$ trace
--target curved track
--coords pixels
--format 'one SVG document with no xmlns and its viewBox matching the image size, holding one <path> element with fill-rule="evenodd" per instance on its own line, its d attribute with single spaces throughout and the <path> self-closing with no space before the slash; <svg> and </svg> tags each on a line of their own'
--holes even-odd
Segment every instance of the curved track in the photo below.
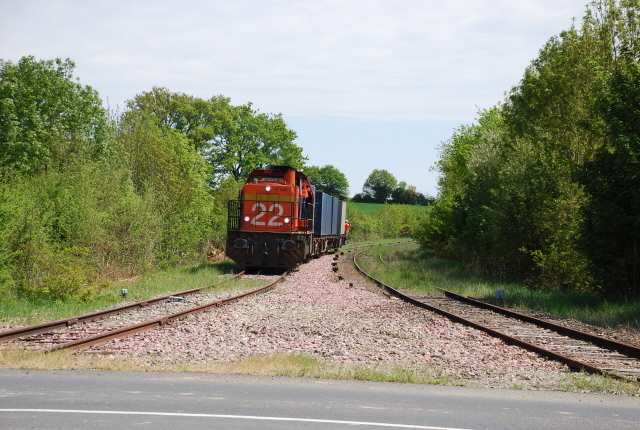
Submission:
<svg viewBox="0 0 640 430">
<path fill-rule="evenodd" d="M 411 296 L 404 294 L 366 273 L 357 263 L 357 256 L 366 251 L 362 251 L 354 255 L 353 260 L 357 269 L 390 294 L 416 306 L 430 310 L 462 324 L 473 327 L 500 338 L 510 344 L 519 346 L 568 365 L 573 370 L 607 375 L 632 382 L 640 382 L 640 348 L 555 324 L 443 290 L 444 297 Z"/>
<path fill-rule="evenodd" d="M 286 277 L 286 273 L 269 285 L 234 296 L 220 299 L 193 307 L 183 297 L 200 293 L 211 286 L 194 289 L 181 292 L 102 311 L 42 324 L 34 325 L 0 332 L 0 342 L 14 341 L 30 344 L 41 344 L 40 350 L 47 352 L 62 349 L 81 349 L 155 328 L 186 317 L 190 315 L 206 311 L 215 307 L 223 306 L 237 301 L 247 297 L 268 291 L 273 288 Z M 91 323 L 105 319 L 111 316 L 123 313 L 133 313 L 128 319 L 133 320 L 140 317 L 134 314 L 136 310 L 144 309 L 153 306 L 161 306 L 167 303 L 177 303 L 181 309 L 177 312 L 170 313 L 150 319 L 141 323 L 128 324 L 112 329 L 106 329 L 100 326 L 92 327 Z M 222 282 L 226 282 L 235 277 L 241 276 L 244 272 Z"/>
</svg>

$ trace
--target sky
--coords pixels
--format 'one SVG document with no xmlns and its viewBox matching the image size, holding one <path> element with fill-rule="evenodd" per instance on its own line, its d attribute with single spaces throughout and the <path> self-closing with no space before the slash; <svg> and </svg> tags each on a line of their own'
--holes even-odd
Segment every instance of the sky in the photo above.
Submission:
<svg viewBox="0 0 640 430">
<path fill-rule="evenodd" d="M 373 169 L 384 169 L 424 194 L 437 196 L 437 173 L 432 168 L 439 158 L 439 147 L 462 125 L 473 124 L 479 110 L 490 108 L 503 101 L 507 92 L 520 81 L 526 68 L 549 39 L 582 19 L 588 0 L 170 0 L 106 0 L 0 0 L 0 59 L 16 63 L 22 56 L 33 55 L 37 60 L 70 59 L 77 65 L 73 75 L 84 85 L 92 86 L 111 109 L 123 111 L 126 101 L 155 86 L 203 98 L 224 95 L 236 106 L 250 102 L 262 113 L 280 114 L 291 129 L 295 130 L 309 166 L 333 165 L 347 176 L 351 195 L 361 192 L 364 183 Z"/>
</svg>

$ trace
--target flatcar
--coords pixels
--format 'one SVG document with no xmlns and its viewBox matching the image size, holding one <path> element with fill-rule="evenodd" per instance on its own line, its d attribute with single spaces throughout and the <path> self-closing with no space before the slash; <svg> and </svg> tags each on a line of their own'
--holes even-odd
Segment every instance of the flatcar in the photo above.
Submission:
<svg viewBox="0 0 640 430">
<path fill-rule="evenodd" d="M 312 257 L 318 256 L 341 247 L 346 241 L 345 223 L 346 211 L 346 203 L 324 193 L 317 191 L 302 172 L 288 166 L 267 166 L 250 173 L 237 200 L 230 200 L 228 206 L 228 218 L 226 248 L 226 254 L 240 266 L 248 268 L 277 268 L 290 269 Z"/>
</svg>

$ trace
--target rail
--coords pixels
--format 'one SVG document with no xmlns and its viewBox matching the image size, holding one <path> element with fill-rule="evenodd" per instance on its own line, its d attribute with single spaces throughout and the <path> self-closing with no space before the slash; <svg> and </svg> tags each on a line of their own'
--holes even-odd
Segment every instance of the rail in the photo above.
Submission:
<svg viewBox="0 0 640 430">
<path fill-rule="evenodd" d="M 266 292 L 273 288 L 286 277 L 287 272 L 269 285 L 262 287 L 231 297 L 195 307 L 138 324 L 132 325 L 109 331 L 58 344 L 43 350 L 49 352 L 61 349 L 71 349 L 76 350 L 104 343 L 110 340 L 127 336 L 162 326 L 171 322 L 182 319 L 190 315 L 206 311 L 213 308 L 227 305 L 250 296 Z M 181 297 L 199 292 L 243 275 L 244 271 L 224 281 L 210 286 L 208 286 L 189 290 L 106 310 L 69 318 L 0 332 L 0 341 L 7 341 L 17 338 L 22 338 L 52 331 L 57 329 L 64 328 L 77 324 L 101 320 L 108 316 L 130 311 L 137 308 L 146 307 L 174 297 Z"/>
<path fill-rule="evenodd" d="M 518 346 L 537 353 L 548 358 L 564 363 L 574 371 L 585 371 L 590 373 L 606 375 L 614 378 L 636 383 L 640 382 L 640 368 L 630 372 L 630 376 L 625 376 L 608 369 L 601 368 L 589 363 L 552 351 L 547 348 L 524 341 L 516 337 L 445 310 L 440 307 L 434 306 L 405 294 L 375 278 L 362 269 L 357 261 L 357 257 L 366 251 L 360 251 L 353 256 L 353 262 L 358 271 L 371 280 L 389 294 L 415 306 L 430 310 L 451 320 L 480 330 L 492 336 L 497 337 L 509 344 Z M 448 298 L 467 303 L 472 306 L 489 310 L 509 318 L 513 318 L 545 328 L 573 339 L 577 339 L 613 351 L 611 355 L 622 354 L 633 359 L 640 358 L 640 348 L 562 326 L 515 312 L 507 309 L 485 303 L 441 289 Z"/>
</svg>

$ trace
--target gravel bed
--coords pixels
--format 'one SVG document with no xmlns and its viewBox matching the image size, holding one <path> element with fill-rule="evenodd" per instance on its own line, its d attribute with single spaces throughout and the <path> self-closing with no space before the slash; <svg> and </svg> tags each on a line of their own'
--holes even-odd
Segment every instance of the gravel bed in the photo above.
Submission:
<svg viewBox="0 0 640 430">
<path fill-rule="evenodd" d="M 394 365 L 431 372 L 434 377 L 444 377 L 472 386 L 510 388 L 516 386 L 527 389 L 558 389 L 567 371 L 566 367 L 515 346 L 511 346 L 480 331 L 457 324 L 430 312 L 386 296 L 366 283 L 341 280 L 332 271 L 332 256 L 326 256 L 306 263 L 270 292 L 190 317 L 180 322 L 93 348 L 83 353 L 112 355 L 123 358 L 137 357 L 150 365 L 201 364 L 211 362 L 237 362 L 255 354 L 300 353 L 316 356 L 331 363 L 376 368 Z"/>
</svg>

